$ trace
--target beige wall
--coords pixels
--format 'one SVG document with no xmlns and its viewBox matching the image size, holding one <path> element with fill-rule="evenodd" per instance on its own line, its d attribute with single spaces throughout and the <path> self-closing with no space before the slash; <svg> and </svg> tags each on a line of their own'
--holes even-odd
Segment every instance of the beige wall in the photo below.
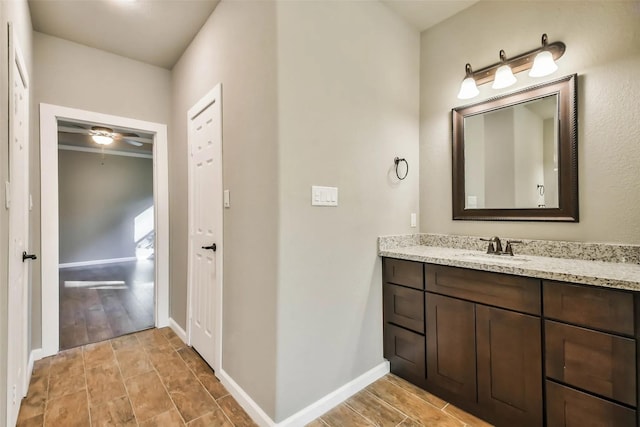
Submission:
<svg viewBox="0 0 640 427">
<path fill-rule="evenodd" d="M 59 223 L 59 263 L 66 263 L 136 257 L 135 225 L 137 216 L 153 206 L 153 159 L 116 155 L 103 155 L 98 152 L 84 152 L 60 149 L 58 153 Z"/>
<path fill-rule="evenodd" d="M 170 74 L 168 70 L 153 66 L 37 32 L 33 32 L 35 75 L 31 77 L 35 82 L 35 109 L 42 103 L 46 103 L 149 121 L 168 124 L 170 116 Z M 32 128 L 31 185 L 34 201 L 31 226 L 34 239 L 33 250 L 40 254 L 40 224 L 39 125 L 37 109 Z M 40 263 L 34 264 L 33 277 L 32 328 L 32 348 L 40 348 L 41 342 Z"/>
<path fill-rule="evenodd" d="M 379 235 L 410 232 L 410 214 L 418 210 L 418 142 L 419 34 L 378 2 L 278 2 L 278 42 L 280 229 L 278 304 L 278 391 L 276 421 L 282 420 L 364 373 L 382 362 L 382 294 L 380 261 L 376 253 L 376 239 Z M 311 207 L 311 185 L 339 187 L 339 207 Z M 407 179 L 399 182 L 390 171 L 396 156 L 406 158 L 410 167 Z"/>
<path fill-rule="evenodd" d="M 222 83 L 223 151 L 223 186 L 231 192 L 231 208 L 224 211 L 223 368 L 271 417 L 275 413 L 276 325 L 278 207 L 278 175 L 276 58 L 276 11 L 274 2 L 248 1 L 222 1 L 172 71 L 172 114 L 169 157 L 170 199 L 171 317 L 186 329 L 187 291 L 187 111 L 217 84 Z"/>
<path fill-rule="evenodd" d="M 8 179 L 8 119 L 9 115 L 7 110 L 8 102 L 8 54 L 7 23 L 11 22 L 23 54 L 27 71 L 31 80 L 30 100 L 32 120 L 33 120 L 33 77 L 32 26 L 26 0 L 16 0 L 14 1 L 0 1 L 0 63 L 0 184 L 0 200 L 5 200 L 5 188 L 4 184 Z M 4 290 L 0 294 L 0 385 L 0 420 L 6 420 L 6 405 L 7 343 L 7 299 L 8 279 L 7 275 L 8 247 L 8 211 L 4 209 L 4 201 L 0 210 L 0 289 Z"/>
<path fill-rule="evenodd" d="M 186 327 L 187 178 L 186 111 L 218 82 L 223 84 L 223 152 L 224 188 L 231 190 L 231 208 L 224 211 L 224 235 L 223 368 L 275 421 L 280 421 L 382 362 L 381 271 L 375 248 L 377 235 L 410 232 L 409 218 L 418 209 L 418 95 L 419 35 L 377 2 L 222 2 L 173 70 L 173 150 L 170 155 L 172 247 L 172 283 L 185 283 L 185 287 L 173 287 L 171 316 Z M 310 185 L 339 186 L 339 208 L 310 207 Z M 406 157 L 412 168 L 408 178 L 400 184 L 391 174 L 394 156 Z"/>
<path fill-rule="evenodd" d="M 496 235 L 527 238 L 603 242 L 640 243 L 640 193 L 637 189 L 640 157 L 640 113 L 636 102 L 640 94 L 640 9 L 637 2 L 532 2 L 482 1 L 423 33 L 421 39 L 420 181 L 421 231 L 428 232 L 486 236 Z M 566 54 L 558 61 L 559 69 L 555 74 L 543 79 L 531 79 L 524 73 L 517 74 L 518 83 L 513 87 L 500 91 L 491 90 L 489 83 L 480 87 L 480 96 L 472 102 L 562 76 L 578 72 L 578 130 L 580 223 L 549 223 L 451 221 L 451 108 L 467 103 L 456 98 L 467 61 L 477 69 L 497 62 L 499 49 L 504 49 L 507 55 L 516 55 L 537 47 L 543 31 L 547 33 L 550 41 L 562 40 L 567 46 Z"/>
</svg>

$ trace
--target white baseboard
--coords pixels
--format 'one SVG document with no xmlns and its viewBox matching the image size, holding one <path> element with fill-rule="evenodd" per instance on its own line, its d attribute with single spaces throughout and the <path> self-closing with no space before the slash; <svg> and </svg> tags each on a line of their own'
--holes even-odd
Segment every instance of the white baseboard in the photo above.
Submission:
<svg viewBox="0 0 640 427">
<path fill-rule="evenodd" d="M 76 262 L 58 264 L 60 269 L 75 267 L 79 267 L 96 265 L 117 263 L 137 261 L 137 257 L 125 257 L 123 258 L 117 258 L 109 259 L 95 260 Z"/>
<path fill-rule="evenodd" d="M 390 372 L 389 361 L 385 361 L 337 389 L 331 392 L 322 398 L 287 418 L 279 423 L 274 422 L 246 392 L 223 370 L 219 373 L 219 379 L 235 399 L 259 426 L 264 427 L 296 427 L 304 425 L 312 421 L 377 380 Z"/>
<path fill-rule="evenodd" d="M 178 336 L 186 345 L 187 342 L 187 336 L 186 332 L 175 320 L 170 317 L 169 320 L 169 326 Z"/>
<path fill-rule="evenodd" d="M 277 425 L 262 409 L 223 369 L 218 373 L 216 371 L 216 375 L 220 380 L 221 382 L 233 397 L 255 422 L 261 427 L 273 427 Z"/>
</svg>

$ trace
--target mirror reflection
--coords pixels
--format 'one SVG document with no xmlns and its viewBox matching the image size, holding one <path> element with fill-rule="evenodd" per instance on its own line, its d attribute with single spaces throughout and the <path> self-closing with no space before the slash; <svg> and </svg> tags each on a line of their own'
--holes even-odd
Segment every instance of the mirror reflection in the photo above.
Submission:
<svg viewBox="0 0 640 427">
<path fill-rule="evenodd" d="M 545 97 L 479 114 L 464 117 L 464 143 L 465 209 L 510 209 L 559 208 L 558 183 L 558 93 Z"/>
</svg>

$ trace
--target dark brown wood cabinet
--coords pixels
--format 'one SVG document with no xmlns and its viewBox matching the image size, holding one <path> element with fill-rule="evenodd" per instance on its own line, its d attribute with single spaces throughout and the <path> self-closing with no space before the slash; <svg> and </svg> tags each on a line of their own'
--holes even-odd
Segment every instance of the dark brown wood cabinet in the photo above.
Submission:
<svg viewBox="0 0 640 427">
<path fill-rule="evenodd" d="M 541 426 L 543 422 L 542 373 L 541 318 L 529 315 L 477 304 L 476 310 L 477 362 L 478 404 L 489 412 L 492 422 L 499 425 L 522 426 Z"/>
<path fill-rule="evenodd" d="M 540 281 L 511 276 L 443 266 L 427 265 L 425 269 L 425 295 L 427 311 L 427 389 L 497 425 L 543 426 L 541 321 L 540 316 Z M 539 315 L 535 316 L 514 311 L 515 309 Z M 491 304 L 502 308 L 493 307 L 485 304 Z"/>
<path fill-rule="evenodd" d="M 465 400 L 476 401 L 476 344 L 475 321 L 475 307 L 473 303 L 461 300 L 433 294 L 427 294 L 426 298 L 427 316 L 427 385 L 429 389 L 445 396 L 459 397 Z"/>
<path fill-rule="evenodd" d="M 624 427 L 640 426 L 637 414 L 638 359 L 637 318 L 637 296 L 628 292 L 563 283 L 545 281 L 543 285 L 544 298 L 545 334 L 546 401 L 548 426 L 590 425 Z"/>
<path fill-rule="evenodd" d="M 424 386 L 426 375 L 424 304 L 424 280 L 422 263 L 409 261 L 383 258 L 383 312 L 384 356 L 390 363 L 391 371 L 417 385 Z"/>
<path fill-rule="evenodd" d="M 637 410 L 638 396 L 640 296 L 630 292 L 431 264 L 383 258 L 384 296 L 384 355 L 390 362 L 392 372 L 473 414 L 497 426 L 572 426 L 640 427 Z"/>
<path fill-rule="evenodd" d="M 547 427 L 623 427 L 636 425 L 636 411 L 629 408 L 553 382 L 547 380 L 546 384 L 547 400 Z"/>
</svg>

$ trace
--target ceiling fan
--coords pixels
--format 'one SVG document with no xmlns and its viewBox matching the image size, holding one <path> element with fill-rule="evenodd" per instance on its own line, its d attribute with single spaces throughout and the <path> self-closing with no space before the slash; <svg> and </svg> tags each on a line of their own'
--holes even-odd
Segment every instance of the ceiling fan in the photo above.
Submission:
<svg viewBox="0 0 640 427">
<path fill-rule="evenodd" d="M 101 145 L 109 145 L 115 140 L 120 140 L 134 146 L 139 147 L 146 143 L 151 143 L 153 142 L 151 138 L 142 137 L 138 134 L 129 132 L 114 132 L 114 130 L 110 128 L 102 126 L 92 126 L 89 128 L 62 125 L 58 127 L 58 131 L 63 133 L 78 134 L 83 134 L 91 136 L 94 142 Z"/>
</svg>

